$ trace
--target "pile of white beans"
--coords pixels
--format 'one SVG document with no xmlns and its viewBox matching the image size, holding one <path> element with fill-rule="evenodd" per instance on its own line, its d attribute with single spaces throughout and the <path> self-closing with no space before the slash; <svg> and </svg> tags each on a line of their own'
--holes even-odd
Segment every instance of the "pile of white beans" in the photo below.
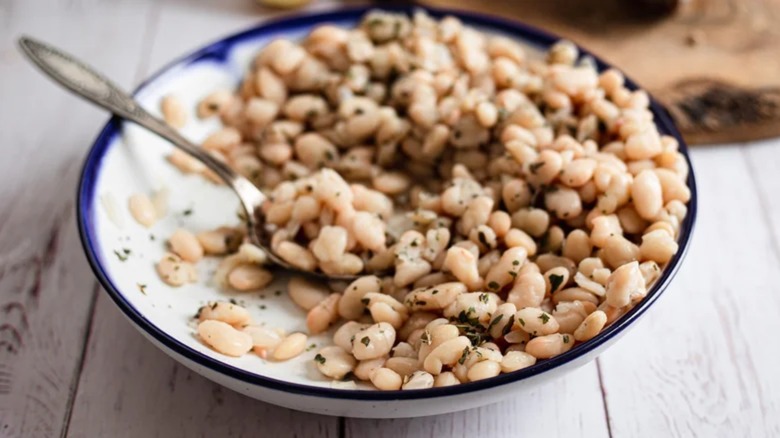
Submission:
<svg viewBox="0 0 780 438">
<path fill-rule="evenodd" d="M 300 44 L 280 38 L 262 49 L 238 91 L 216 91 L 197 106 L 198 118 L 219 117 L 225 126 L 201 144 L 270 194 L 263 211 L 272 233 L 271 249 L 296 267 L 333 274 L 363 274 L 351 284 L 324 284 L 293 277 L 288 286 L 290 298 L 306 312 L 308 335 L 317 335 L 336 325 L 332 345 L 321 349 L 314 360 L 321 373 L 335 381 L 353 377 L 383 390 L 418 389 L 459 384 L 515 371 L 561 354 L 592 338 L 639 302 L 678 249 L 677 239 L 690 196 L 687 164 L 674 138 L 658 134 L 645 91 L 629 91 L 619 71 L 600 72 L 567 41 L 556 43 L 543 59 L 534 59 L 509 37 L 485 35 L 448 16 L 437 22 L 421 11 L 411 17 L 377 11 L 369 13 L 355 30 L 326 25 L 314 29 Z M 262 250 L 244 241 L 244 230 L 223 228 L 196 234 L 180 229 L 169 240 L 170 250 L 156 266 L 162 279 L 176 287 L 196 280 L 193 265 L 205 255 L 227 255 L 215 273 L 219 285 L 238 291 L 258 291 L 271 281 Z M 264 358 L 283 361 L 301 354 L 307 344 L 307 334 L 284 332 L 253 323 L 247 309 L 222 300 L 199 310 L 198 335 L 219 353 L 237 357 L 252 351 Z M 187 124 L 187 111 L 175 97 L 167 96 L 160 107 L 168 123 L 179 128 Z M 213 178 L 200 163 L 179 152 L 168 158 L 180 170 Z M 134 216 L 143 224 L 153 223 L 152 202 L 142 196 L 130 201 Z"/>
</svg>

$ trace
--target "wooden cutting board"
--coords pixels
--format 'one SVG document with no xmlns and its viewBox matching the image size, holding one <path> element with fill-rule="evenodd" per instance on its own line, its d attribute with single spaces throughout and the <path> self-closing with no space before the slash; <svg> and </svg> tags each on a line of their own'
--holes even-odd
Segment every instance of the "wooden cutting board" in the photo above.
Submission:
<svg viewBox="0 0 780 438">
<path fill-rule="evenodd" d="M 427 0 L 424 4 L 474 10 L 516 19 L 571 39 L 622 70 L 649 91 L 669 109 L 689 144 L 730 143 L 780 136 L 780 0 L 582 0 Z"/>
</svg>

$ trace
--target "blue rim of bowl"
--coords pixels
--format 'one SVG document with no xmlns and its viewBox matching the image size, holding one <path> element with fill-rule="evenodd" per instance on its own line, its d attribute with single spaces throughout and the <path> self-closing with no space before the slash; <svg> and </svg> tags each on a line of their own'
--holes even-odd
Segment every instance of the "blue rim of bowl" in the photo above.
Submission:
<svg viewBox="0 0 780 438">
<path fill-rule="evenodd" d="M 596 349 L 619 334 L 639 318 L 663 293 L 677 272 L 689 246 L 697 212 L 697 194 L 694 174 L 687 147 L 669 114 L 658 102 L 651 98 L 651 108 L 660 132 L 676 137 L 690 170 L 687 182 L 691 192 L 687 215 L 680 227 L 679 249 L 648 294 L 638 305 L 594 338 L 558 356 L 538 363 L 528 368 L 481 381 L 453 386 L 414 391 L 380 391 L 335 389 L 287 382 L 267 377 L 237 368 L 205 355 L 180 342 L 155 326 L 126 300 L 101 265 L 94 218 L 96 182 L 99 174 L 102 158 L 115 137 L 121 133 L 122 121 L 115 116 L 104 126 L 88 154 L 83 167 L 77 195 L 77 213 L 80 238 L 91 267 L 99 281 L 116 304 L 132 322 L 169 349 L 199 365 L 243 382 L 285 392 L 309 396 L 348 400 L 383 401 L 422 399 L 459 395 L 488 389 L 530 378 L 571 362 Z M 328 22 L 359 19 L 365 12 L 379 7 L 366 6 L 290 16 L 268 21 L 254 27 L 219 40 L 170 63 L 158 71 L 136 88 L 136 94 L 162 74 L 177 65 L 188 64 L 210 58 L 223 59 L 228 49 L 242 40 L 281 33 L 286 30 Z M 408 13 L 422 9 L 437 18 L 447 15 L 457 16 L 466 24 L 484 27 L 517 37 L 525 42 L 542 47 L 547 47 L 561 38 L 525 24 L 493 16 L 460 10 L 413 6 L 381 6 L 382 10 Z M 586 50 L 580 49 L 582 55 L 593 57 L 600 71 L 611 66 Z M 633 90 L 639 87 L 626 77 L 626 86 Z"/>
</svg>

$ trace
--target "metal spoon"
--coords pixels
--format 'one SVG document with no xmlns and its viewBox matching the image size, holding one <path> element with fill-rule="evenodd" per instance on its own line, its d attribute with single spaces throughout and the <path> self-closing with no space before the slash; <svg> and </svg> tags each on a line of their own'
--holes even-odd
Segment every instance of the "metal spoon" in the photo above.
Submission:
<svg viewBox="0 0 780 438">
<path fill-rule="evenodd" d="M 70 91 L 124 119 L 131 121 L 153 132 L 203 163 L 220 177 L 237 195 L 246 214 L 248 231 L 251 241 L 264 250 L 273 263 L 287 270 L 298 272 L 328 280 L 354 280 L 358 276 L 342 275 L 331 275 L 303 270 L 292 265 L 274 254 L 268 246 L 269 237 L 265 231 L 263 214 L 260 207 L 267 198 L 253 183 L 210 155 L 206 151 L 187 140 L 165 122 L 147 112 L 129 95 L 93 69 L 75 58 L 49 45 L 23 35 L 19 40 L 20 47 L 26 56 L 47 75 Z"/>
</svg>

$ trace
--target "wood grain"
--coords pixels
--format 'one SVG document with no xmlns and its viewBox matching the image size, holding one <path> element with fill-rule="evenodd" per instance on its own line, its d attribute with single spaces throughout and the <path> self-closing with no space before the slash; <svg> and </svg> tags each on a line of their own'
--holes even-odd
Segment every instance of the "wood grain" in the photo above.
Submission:
<svg viewBox="0 0 780 438">
<path fill-rule="evenodd" d="M 82 157 L 99 124 L 106 116 L 66 95 L 35 72 L 22 58 L 15 46 L 15 38 L 23 31 L 57 43 L 83 55 L 121 81 L 128 81 L 136 64 L 139 47 L 137 40 L 126 28 L 143 29 L 146 8 L 126 4 L 100 5 L 83 2 L 0 2 L 0 142 L 3 157 L 0 161 L 0 262 L 0 436 L 59 436 L 67 417 L 81 363 L 84 342 L 93 308 L 96 284 L 84 260 L 78 239 L 73 214 L 75 187 Z M 105 46 L 123 47 L 123 51 L 106 51 Z"/>
<path fill-rule="evenodd" d="M 652 1 L 634 2 L 622 0 L 548 0 L 543 2 L 528 0 L 496 0 L 488 2 L 477 0 L 427 0 L 423 3 L 471 9 L 520 20 L 570 39 L 592 51 L 627 73 L 666 105 L 670 110 L 688 142 L 694 144 L 738 142 L 780 135 L 780 28 L 774 25 L 780 16 L 780 0 L 698 0 L 680 1 L 677 9 L 669 15 L 650 12 L 643 4 L 675 2 Z"/>
</svg>

